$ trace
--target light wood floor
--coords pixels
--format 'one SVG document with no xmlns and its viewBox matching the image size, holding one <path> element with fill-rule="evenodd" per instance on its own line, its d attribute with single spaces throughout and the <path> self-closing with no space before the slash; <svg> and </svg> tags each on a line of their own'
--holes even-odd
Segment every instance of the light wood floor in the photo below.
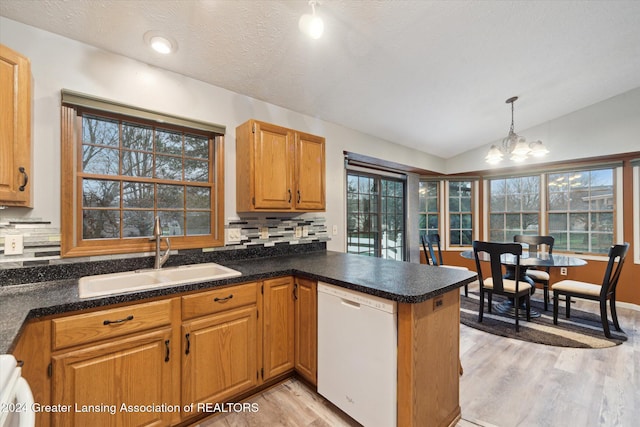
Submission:
<svg viewBox="0 0 640 427">
<path fill-rule="evenodd" d="M 571 349 L 541 345 L 496 336 L 461 325 L 461 358 L 465 373 L 460 379 L 460 403 L 463 416 L 457 427 L 482 426 L 488 427 L 533 426 L 603 426 L 628 427 L 640 425 L 640 311 L 618 308 L 620 325 L 628 336 L 628 341 L 619 346 L 605 349 Z M 350 427 L 359 425 L 302 383 L 294 379 L 290 379 L 250 399 L 259 405 L 259 411 L 254 413 L 229 413 L 213 417 L 199 424 L 198 427 L 244 427 L 271 426 Z M 597 310 L 596 306 L 578 302 L 576 308 Z"/>
</svg>

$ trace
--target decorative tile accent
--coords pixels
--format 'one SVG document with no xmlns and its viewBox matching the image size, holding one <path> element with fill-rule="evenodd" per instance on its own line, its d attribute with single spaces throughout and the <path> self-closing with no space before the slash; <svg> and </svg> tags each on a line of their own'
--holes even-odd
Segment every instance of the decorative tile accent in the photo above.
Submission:
<svg viewBox="0 0 640 427">
<path fill-rule="evenodd" d="M 68 258 L 60 258 L 60 229 L 51 226 L 51 222 L 40 219 L 15 219 L 1 218 L 0 223 L 0 270 L 26 267 L 94 262 L 117 260 L 125 260 L 133 258 L 147 258 L 153 256 L 152 252 Z M 228 242 L 222 247 L 171 251 L 172 255 L 189 255 L 213 252 L 243 250 L 260 247 L 275 247 L 283 245 L 298 245 L 330 241 L 324 217 L 309 213 L 293 217 L 286 213 L 281 216 L 255 216 L 230 220 L 225 227 L 225 233 L 230 229 L 237 229 L 241 237 L 239 242 Z M 24 252 L 20 255 L 4 255 L 4 235 L 20 234 L 24 236 Z M 269 236 L 266 240 L 259 237 L 261 227 L 268 227 Z M 299 237 L 296 237 L 296 227 L 299 227 Z M 306 235 L 302 234 L 305 227 Z"/>
</svg>

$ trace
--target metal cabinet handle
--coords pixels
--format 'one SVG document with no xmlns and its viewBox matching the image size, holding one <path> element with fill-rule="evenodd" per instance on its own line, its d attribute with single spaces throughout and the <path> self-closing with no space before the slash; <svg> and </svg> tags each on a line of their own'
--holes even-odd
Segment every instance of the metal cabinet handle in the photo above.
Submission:
<svg viewBox="0 0 640 427">
<path fill-rule="evenodd" d="M 295 283 L 294 284 L 293 294 L 294 300 L 298 300 L 298 285 L 299 284 Z"/>
<path fill-rule="evenodd" d="M 166 354 L 165 358 L 165 362 L 169 362 L 170 358 L 170 340 L 165 340 Z"/>
<path fill-rule="evenodd" d="M 185 335 L 186 341 L 186 346 L 185 355 L 188 355 L 190 352 L 190 333 L 188 333 Z"/>
<path fill-rule="evenodd" d="M 297 203 L 300 203 L 301 198 L 301 194 L 299 189 L 297 192 Z"/>
<path fill-rule="evenodd" d="M 224 298 L 217 298 L 219 297 L 214 298 L 214 302 L 224 302 L 232 299 L 233 298 L 233 294 L 230 294 L 230 295 Z"/>
<path fill-rule="evenodd" d="M 134 319 L 134 315 L 130 315 L 125 318 L 116 320 L 105 320 L 103 321 L 103 325 L 117 324 L 127 322 L 125 321 L 130 321 Z"/>
<path fill-rule="evenodd" d="M 28 184 L 29 178 L 24 167 L 19 167 L 18 169 L 20 173 L 22 173 L 24 176 L 24 181 L 22 185 L 18 188 L 21 192 L 25 191 L 26 185 Z"/>
<path fill-rule="evenodd" d="M 288 203 L 291 203 L 292 198 L 292 194 L 291 189 L 288 189 L 289 199 L 288 198 Z"/>
</svg>

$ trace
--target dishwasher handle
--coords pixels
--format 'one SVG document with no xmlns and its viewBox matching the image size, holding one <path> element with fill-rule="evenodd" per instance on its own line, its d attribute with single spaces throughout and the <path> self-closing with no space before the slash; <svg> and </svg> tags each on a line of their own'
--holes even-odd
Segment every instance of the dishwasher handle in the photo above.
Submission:
<svg viewBox="0 0 640 427">
<path fill-rule="evenodd" d="M 361 308 L 361 304 L 357 302 L 350 300 L 342 298 L 341 297 L 341 302 L 342 304 L 355 309 L 359 309 Z"/>
</svg>

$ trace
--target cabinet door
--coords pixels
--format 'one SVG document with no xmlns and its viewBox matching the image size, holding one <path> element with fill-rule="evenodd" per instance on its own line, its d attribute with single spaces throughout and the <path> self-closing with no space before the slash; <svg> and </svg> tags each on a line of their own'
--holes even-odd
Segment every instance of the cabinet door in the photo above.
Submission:
<svg viewBox="0 0 640 427">
<path fill-rule="evenodd" d="M 295 151 L 296 157 L 296 183 L 295 206 L 297 210 L 325 210 L 325 139 L 317 136 L 301 133 L 296 133 L 296 147 Z"/>
<path fill-rule="evenodd" d="M 294 168 L 293 163 L 294 137 L 291 130 L 277 126 L 265 123 L 256 122 L 254 140 L 254 175 L 255 209 L 291 209 L 293 205 L 293 195 L 294 189 L 292 185 Z"/>
<path fill-rule="evenodd" d="M 31 207 L 31 184 L 27 178 L 31 171 L 30 117 L 31 113 L 31 79 L 30 64 L 27 58 L 0 44 L 0 205 L 19 206 Z"/>
<path fill-rule="evenodd" d="M 264 318 L 263 352 L 264 372 L 263 376 L 265 380 L 294 369 L 294 322 L 293 277 L 288 277 L 264 280 L 264 295 L 263 299 L 264 309 Z"/>
<path fill-rule="evenodd" d="M 294 287 L 295 307 L 295 368 L 297 372 L 310 382 L 315 385 L 317 381 L 317 282 L 309 279 L 296 278 Z"/>
<path fill-rule="evenodd" d="M 116 340 L 111 342 L 53 356 L 53 403 L 70 411 L 53 413 L 53 425 L 62 427 L 103 426 L 165 426 L 171 423 L 172 414 L 169 410 L 153 411 L 136 409 L 135 405 L 178 405 L 172 399 L 172 390 L 180 385 L 177 380 L 172 380 L 171 368 L 175 355 L 171 348 L 171 328 L 156 331 Z"/>
<path fill-rule="evenodd" d="M 257 309 L 255 305 L 209 316 L 183 324 L 182 378 L 183 384 L 182 405 L 201 402 L 221 402 L 232 396 L 256 386 L 258 381 L 257 346 Z"/>
</svg>

